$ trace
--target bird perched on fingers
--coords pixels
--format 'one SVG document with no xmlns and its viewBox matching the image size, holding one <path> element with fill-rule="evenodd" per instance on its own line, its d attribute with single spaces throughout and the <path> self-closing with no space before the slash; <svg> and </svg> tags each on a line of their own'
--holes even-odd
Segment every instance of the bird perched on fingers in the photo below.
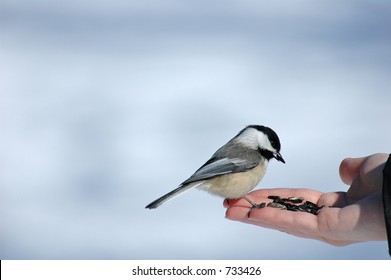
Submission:
<svg viewBox="0 0 391 280">
<path fill-rule="evenodd" d="M 222 197 L 231 199 L 243 197 L 252 205 L 252 209 L 260 206 L 246 197 L 246 194 L 256 187 L 265 174 L 269 160 L 273 158 L 283 163 L 286 163 L 280 153 L 281 145 L 278 135 L 269 127 L 258 125 L 249 125 L 242 130 L 233 138 L 213 154 L 211 158 L 192 175 L 175 189 L 147 205 L 146 208 L 153 209 L 158 207 L 169 200 L 190 189 L 197 188 L 205 190 L 211 193 Z"/>
</svg>

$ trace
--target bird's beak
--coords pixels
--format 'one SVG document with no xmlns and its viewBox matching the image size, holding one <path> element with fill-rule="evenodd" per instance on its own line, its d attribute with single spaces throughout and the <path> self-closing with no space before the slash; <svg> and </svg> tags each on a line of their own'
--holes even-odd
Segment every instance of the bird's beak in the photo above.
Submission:
<svg viewBox="0 0 391 280">
<path fill-rule="evenodd" d="M 285 164 L 285 160 L 283 158 L 280 153 L 274 153 L 273 155 L 275 159 Z"/>
</svg>

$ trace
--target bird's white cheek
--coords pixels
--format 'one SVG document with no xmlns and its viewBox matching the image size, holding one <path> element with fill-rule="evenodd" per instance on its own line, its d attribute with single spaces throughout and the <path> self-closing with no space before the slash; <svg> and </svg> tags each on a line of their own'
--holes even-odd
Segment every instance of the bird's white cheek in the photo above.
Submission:
<svg viewBox="0 0 391 280">
<path fill-rule="evenodd" d="M 205 183 L 199 186 L 199 188 L 206 190 L 211 193 L 217 195 L 221 196 L 225 198 L 238 198 L 246 194 L 250 191 L 255 188 L 257 184 L 261 181 L 266 171 L 267 165 L 267 161 L 263 161 L 256 167 L 246 172 L 230 174 L 217 177 L 208 181 L 208 183 Z"/>
</svg>

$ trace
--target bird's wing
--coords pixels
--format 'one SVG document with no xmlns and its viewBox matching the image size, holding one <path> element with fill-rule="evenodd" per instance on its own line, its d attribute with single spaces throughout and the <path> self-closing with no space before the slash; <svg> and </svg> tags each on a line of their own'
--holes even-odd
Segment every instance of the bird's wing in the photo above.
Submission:
<svg viewBox="0 0 391 280">
<path fill-rule="evenodd" d="M 234 158 L 230 159 L 226 158 L 217 159 L 213 157 L 207 162 L 199 169 L 188 179 L 180 185 L 183 185 L 195 182 L 212 178 L 218 176 L 226 174 L 242 172 L 246 171 L 253 168 L 259 164 L 259 161 L 249 161 L 244 159 Z"/>
</svg>

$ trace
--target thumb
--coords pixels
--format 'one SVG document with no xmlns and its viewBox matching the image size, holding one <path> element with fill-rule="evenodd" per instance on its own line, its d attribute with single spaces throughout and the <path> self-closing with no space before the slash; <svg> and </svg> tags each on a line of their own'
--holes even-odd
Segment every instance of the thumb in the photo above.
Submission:
<svg viewBox="0 0 391 280">
<path fill-rule="evenodd" d="M 340 174 L 341 178 L 344 183 L 350 184 L 350 188 L 347 192 L 347 199 L 351 201 L 362 199 L 370 194 L 381 190 L 383 177 L 382 172 L 385 162 L 387 159 L 388 154 L 382 154 L 374 154 L 370 156 L 362 158 L 350 159 L 346 159 L 341 163 L 340 168 Z"/>
<path fill-rule="evenodd" d="M 347 158 L 342 161 L 340 165 L 339 170 L 340 177 L 343 182 L 348 185 L 351 185 L 355 177 L 359 174 L 361 166 L 367 158 L 368 157 L 363 157 L 359 158 Z"/>
</svg>

